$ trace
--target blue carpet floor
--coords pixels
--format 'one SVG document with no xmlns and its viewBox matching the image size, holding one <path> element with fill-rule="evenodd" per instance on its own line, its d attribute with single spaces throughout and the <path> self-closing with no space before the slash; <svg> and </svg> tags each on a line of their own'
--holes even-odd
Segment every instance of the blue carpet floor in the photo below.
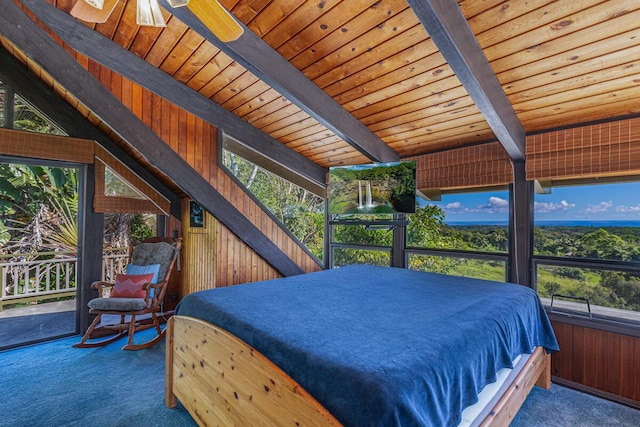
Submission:
<svg viewBox="0 0 640 427">
<path fill-rule="evenodd" d="M 640 427 L 640 411 L 632 408 L 564 387 L 552 384 L 551 390 L 547 390 L 535 387 L 524 403 L 510 427 L 536 427 L 540 426 L 549 427 Z"/>
<path fill-rule="evenodd" d="M 75 349 L 70 346 L 80 340 L 78 336 L 23 348 L 0 352 L 0 425 L 13 427 L 102 426 L 142 427 L 149 426 L 195 426 L 195 422 L 181 406 L 170 410 L 164 406 L 164 341 L 147 350 L 129 352 L 120 350 L 125 340 L 98 349 Z M 512 427 L 617 426 L 640 426 L 640 411 L 555 385 L 549 391 L 535 388 L 514 421 Z M 150 338 L 154 332 L 150 330 L 136 334 L 136 343 Z"/>
<path fill-rule="evenodd" d="M 164 347 L 164 340 L 150 349 L 138 351 L 121 351 L 126 338 L 102 348 L 90 349 L 77 349 L 70 346 L 79 341 L 79 337 L 72 337 L 0 353 L 0 425 L 21 427 L 89 426 L 93 427 L 130 426 L 196 426 L 195 422 L 183 408 L 169 409 L 164 406 Z M 136 342 L 143 342 L 154 335 L 153 329 L 136 333 Z"/>
</svg>

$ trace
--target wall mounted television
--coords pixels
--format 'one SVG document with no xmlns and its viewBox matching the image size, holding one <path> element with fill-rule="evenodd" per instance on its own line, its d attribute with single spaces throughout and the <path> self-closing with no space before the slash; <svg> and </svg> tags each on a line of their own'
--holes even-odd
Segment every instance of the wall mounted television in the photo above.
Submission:
<svg viewBox="0 0 640 427">
<path fill-rule="evenodd" d="M 416 161 L 402 161 L 401 162 L 379 163 L 360 165 L 330 167 L 329 174 L 328 210 L 330 214 L 340 215 L 414 213 L 416 208 Z"/>
</svg>

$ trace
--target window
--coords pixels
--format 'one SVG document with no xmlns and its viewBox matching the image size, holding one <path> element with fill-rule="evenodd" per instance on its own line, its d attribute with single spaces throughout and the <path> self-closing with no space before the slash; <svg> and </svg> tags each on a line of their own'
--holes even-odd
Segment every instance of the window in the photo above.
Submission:
<svg viewBox="0 0 640 427">
<path fill-rule="evenodd" d="M 330 233 L 331 267 L 338 267 L 355 264 L 363 264 L 383 266 L 390 266 L 393 241 L 393 215 L 384 214 L 376 215 L 349 215 L 343 218 L 334 215 L 330 225 Z"/>
<path fill-rule="evenodd" d="M 356 264 L 363 264 L 379 266 L 390 266 L 391 261 L 390 250 L 374 249 L 366 249 L 350 247 L 344 247 L 334 246 L 332 250 L 333 254 L 333 268 Z"/>
<path fill-rule="evenodd" d="M 66 135 L 66 133 L 41 113 L 26 100 L 16 93 L 14 97 L 14 114 L 13 129 L 22 130 L 59 135 Z"/>
<path fill-rule="evenodd" d="M 536 194 L 534 208 L 535 215 L 534 234 L 535 278 L 538 293 L 545 303 L 550 304 L 553 296 L 555 309 L 587 313 L 590 305 L 594 316 L 640 321 L 640 182 L 619 182 L 600 184 L 587 184 L 553 188 L 549 194 Z"/>
<path fill-rule="evenodd" d="M 440 201 L 422 201 L 415 214 L 408 215 L 409 224 L 407 228 L 408 268 L 455 275 L 501 281 L 505 281 L 509 234 L 509 195 L 507 190 L 498 189 L 493 191 L 449 194 L 442 195 Z"/>
<path fill-rule="evenodd" d="M 105 167 L 105 172 L 104 196 L 119 197 L 146 200 L 148 198 L 108 167 Z"/>
<path fill-rule="evenodd" d="M 263 155 L 248 148 L 226 134 L 223 138 L 221 158 L 222 166 L 251 194 L 271 213 L 273 219 L 281 224 L 318 259 L 323 259 L 324 239 L 324 199 L 316 188 L 305 180 L 294 173 L 278 165 Z"/>
<path fill-rule="evenodd" d="M 0 81 L 0 127 L 43 133 L 58 135 L 67 135 L 62 129 L 50 120 L 35 107 L 5 84 Z"/>
</svg>

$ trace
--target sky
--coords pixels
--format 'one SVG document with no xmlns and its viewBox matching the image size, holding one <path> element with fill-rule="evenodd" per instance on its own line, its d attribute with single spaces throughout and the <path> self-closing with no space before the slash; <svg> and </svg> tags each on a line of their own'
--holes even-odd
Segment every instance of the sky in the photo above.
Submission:
<svg viewBox="0 0 640 427">
<path fill-rule="evenodd" d="M 640 221 L 640 183 L 623 183 L 619 184 L 602 184 L 586 186 L 553 187 L 550 194 L 535 194 L 534 218 L 536 222 L 543 221 L 583 221 L 587 220 L 628 221 L 632 220 Z M 508 191 L 500 191 L 447 195 L 443 195 L 440 202 L 422 202 L 422 204 L 435 204 L 446 212 L 446 222 L 463 222 L 508 221 Z"/>
</svg>

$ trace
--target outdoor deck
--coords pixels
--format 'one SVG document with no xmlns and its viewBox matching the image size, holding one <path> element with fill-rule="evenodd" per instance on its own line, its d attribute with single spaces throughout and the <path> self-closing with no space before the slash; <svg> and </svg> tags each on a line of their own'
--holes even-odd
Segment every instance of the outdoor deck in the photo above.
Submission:
<svg viewBox="0 0 640 427">
<path fill-rule="evenodd" d="M 76 300 L 70 300 L 59 302 L 48 302 L 24 307 L 7 309 L 0 311 L 0 350 L 23 343 L 36 342 L 53 337 L 71 334 L 76 332 Z"/>
</svg>

